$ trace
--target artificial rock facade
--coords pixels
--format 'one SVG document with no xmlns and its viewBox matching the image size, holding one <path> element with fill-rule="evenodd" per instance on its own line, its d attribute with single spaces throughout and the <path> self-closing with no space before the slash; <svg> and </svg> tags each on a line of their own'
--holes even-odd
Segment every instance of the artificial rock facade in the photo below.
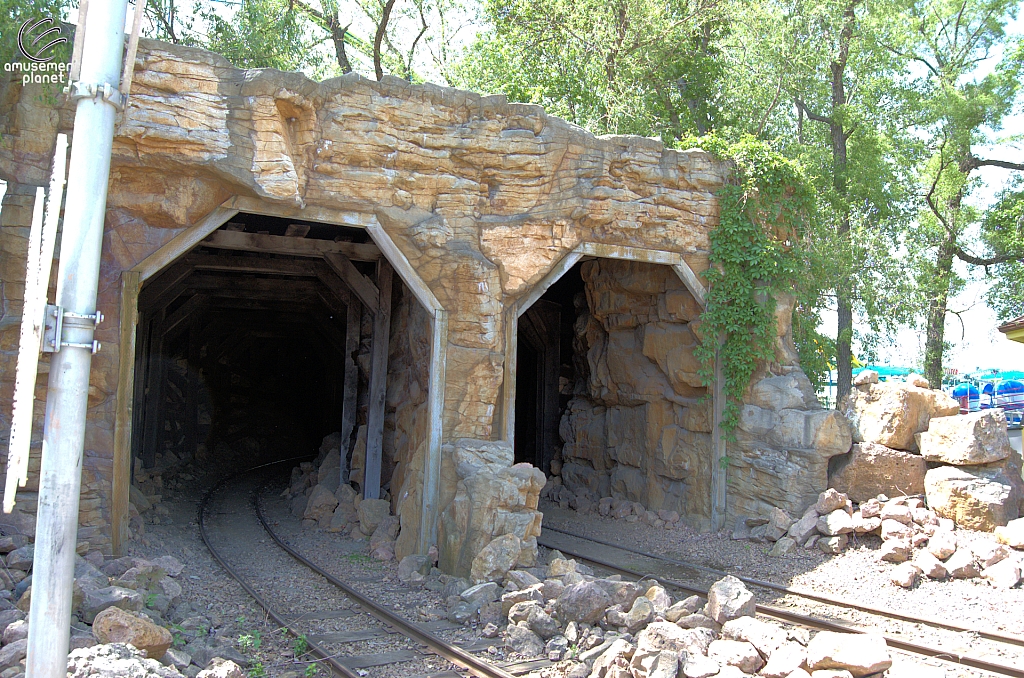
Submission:
<svg viewBox="0 0 1024 678">
<path fill-rule="evenodd" d="M 93 361 L 80 535 L 92 545 L 109 550 L 117 388 L 122 274 L 225 203 L 247 210 L 361 228 L 381 227 L 447 313 L 442 428 L 446 449 L 438 510 L 442 562 L 465 571 L 465 556 L 510 530 L 527 546 L 541 526 L 535 503 L 543 482 L 535 470 L 513 466 L 506 450 L 486 464 L 452 464 L 455 449 L 479 458 L 483 443 L 501 438 L 500 415 L 510 311 L 575 247 L 594 255 L 633 259 L 651 250 L 673 257 L 698 275 L 707 267 L 708 235 L 717 222 L 716 190 L 728 178 L 728 165 L 701 151 L 667 151 L 659 141 L 633 137 L 597 138 L 530 105 L 387 77 L 381 83 L 350 75 L 318 84 L 299 74 L 236 69 L 213 53 L 142 40 L 130 99 L 116 126 L 98 306 L 107 319 L 96 334 L 104 348 Z M 696 303 L 665 266 L 641 275 L 638 264 L 602 261 L 589 264 L 590 316 L 581 334 L 593 369 L 590 386 L 565 416 L 571 450 L 564 453 L 582 468 L 617 462 L 608 477 L 609 489 L 628 495 L 645 482 L 668 505 L 705 519 L 709 500 L 701 484 L 710 471 L 710 425 L 690 348 L 698 339 Z M 827 457 L 850 444 L 832 415 L 817 408 L 786 337 L 790 305 L 780 311 L 780 359 L 763 370 L 752 388 L 730 474 L 730 511 L 754 513 L 756 504 L 798 505 L 824 488 Z M 49 105 L 40 90 L 7 85 L 0 103 L 0 177 L 9 183 L 0 230 L 0 435 L 8 430 L 28 233 L 34 187 L 47 184 L 55 134 L 72 129 L 70 108 Z M 425 459 L 429 316 L 407 294 L 394 311 L 385 442 L 393 507 L 402 519 L 399 558 L 417 544 Z M 584 450 L 583 438 L 600 415 L 607 419 L 603 449 Z M 631 295 L 647 300 L 625 316 L 619 307 Z M 31 488 L 20 496 L 19 507 L 32 513 Z M 490 516 L 469 516 L 469 507 L 493 510 Z M 37 403 L 37 440 L 42 407 Z"/>
</svg>

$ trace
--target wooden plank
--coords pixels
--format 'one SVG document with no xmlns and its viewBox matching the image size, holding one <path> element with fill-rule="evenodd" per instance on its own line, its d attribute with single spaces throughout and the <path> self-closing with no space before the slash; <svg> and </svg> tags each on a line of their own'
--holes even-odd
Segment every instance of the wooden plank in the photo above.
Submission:
<svg viewBox="0 0 1024 678">
<path fill-rule="evenodd" d="M 707 291 L 696 274 L 685 261 L 680 258 L 680 262 L 673 264 L 673 268 L 684 284 L 701 306 L 706 308 L 706 297 Z"/>
<path fill-rule="evenodd" d="M 151 328 L 145 395 L 145 415 L 142 451 L 143 464 L 146 469 L 154 467 L 157 448 L 162 438 L 163 420 L 163 385 L 165 381 L 166 361 L 162 356 L 164 342 L 163 321 L 166 313 L 162 309 L 154 319 Z"/>
<path fill-rule="evenodd" d="M 339 644 L 364 641 L 382 637 L 387 635 L 383 630 L 370 630 L 328 633 L 322 634 L 312 634 L 308 636 L 309 641 L 316 644 L 325 643 L 332 643 Z"/>
<path fill-rule="evenodd" d="M 382 253 L 395 268 L 403 282 L 413 293 L 422 306 L 432 313 L 443 309 L 442 305 L 406 257 L 379 223 L 375 221 L 367 226 L 367 230 Z"/>
<path fill-rule="evenodd" d="M 170 337 L 181 324 L 190 319 L 192 315 L 206 303 L 208 298 L 205 294 L 197 293 L 186 301 L 172 313 L 166 317 L 162 325 L 162 331 L 166 337 Z"/>
<path fill-rule="evenodd" d="M 142 310 L 152 310 L 159 307 L 165 306 L 182 293 L 184 282 L 194 272 L 187 257 L 174 263 L 167 269 L 149 281 L 141 290 L 139 294 L 139 305 Z"/>
<path fill-rule="evenodd" d="M 315 268 L 307 259 L 275 259 L 251 256 L 237 256 L 203 253 L 191 253 L 184 259 L 194 270 L 222 272 L 234 272 L 256 274 L 265 274 L 288 275 L 299 277 L 316 277 L 317 273 Z"/>
<path fill-rule="evenodd" d="M 385 410 L 388 355 L 390 330 L 392 282 L 393 270 L 387 259 L 383 258 L 378 261 L 378 284 L 379 292 L 378 309 L 374 319 L 371 353 L 371 367 L 367 421 L 367 441 L 363 489 L 364 499 L 380 499 L 380 479 L 382 459 L 382 444 Z"/>
<path fill-rule="evenodd" d="M 577 264 L 584 255 L 578 248 L 564 255 L 524 298 L 519 300 L 517 313 L 520 318 L 547 290 L 553 284 Z"/>
<path fill-rule="evenodd" d="M 359 211 L 361 204 L 353 202 L 350 208 L 340 209 L 324 207 L 313 205 L 305 206 L 295 206 L 278 203 L 272 203 L 256 198 L 245 196 L 235 196 L 224 202 L 221 207 L 228 207 L 239 211 L 278 217 L 365 229 L 377 218 L 371 213 Z"/>
<path fill-rule="evenodd" d="M 337 275 L 354 293 L 366 308 L 373 313 L 377 312 L 380 291 L 366 276 L 359 272 L 348 258 L 336 252 L 324 253 L 324 258 L 329 266 Z"/>
<path fill-rule="evenodd" d="M 311 229 L 310 224 L 299 224 L 293 223 L 286 226 L 285 236 L 290 237 L 298 237 L 302 238 L 306 237 Z"/>
<path fill-rule="evenodd" d="M 144 426 L 145 409 L 145 392 L 150 342 L 152 333 L 152 319 L 145 316 L 145 320 L 139 321 L 137 333 L 139 338 L 135 354 L 134 373 L 134 392 L 131 403 L 132 410 L 129 463 L 131 473 L 133 469 L 134 459 L 141 456 Z"/>
<path fill-rule="evenodd" d="M 428 427 L 427 454 L 424 465 L 420 532 L 417 546 L 419 554 L 426 554 L 431 546 L 437 543 L 437 522 L 440 509 L 439 500 L 441 453 L 443 439 L 443 418 L 446 369 L 446 359 L 448 340 L 448 315 L 442 308 L 434 312 L 431 341 L 431 349 L 427 404 Z"/>
<path fill-rule="evenodd" d="M 398 650 L 385 653 L 370 655 L 366 655 L 344 656 L 336 657 L 337 661 L 352 670 L 363 668 L 375 667 L 418 660 L 423 658 L 422 654 L 409 650 Z"/>
<path fill-rule="evenodd" d="M 361 308 L 355 304 L 349 304 L 347 311 L 346 324 L 345 347 L 343 359 L 343 375 L 344 385 L 341 426 L 341 440 L 345 457 L 340 463 L 341 482 L 346 485 L 350 479 L 350 471 L 352 434 L 355 427 L 357 402 L 358 380 L 358 371 L 354 357 L 359 350 L 361 323 Z"/>
<path fill-rule="evenodd" d="M 656 264 L 670 265 L 674 266 L 682 260 L 681 255 L 674 252 L 627 246 L 611 245 L 599 243 L 587 242 L 581 244 L 575 249 L 584 255 L 604 258 L 628 260 Z"/>
<path fill-rule="evenodd" d="M 505 318 L 505 359 L 503 373 L 502 396 L 502 439 L 514 447 L 515 441 L 515 408 L 518 350 L 518 305 L 513 303 L 506 309 Z"/>
<path fill-rule="evenodd" d="M 220 230 L 209 234 L 202 242 L 203 247 L 279 254 L 295 256 L 319 258 L 328 253 L 340 253 L 352 260 L 373 262 L 380 258 L 380 251 L 377 246 L 371 243 L 356 243 L 260 234 Z"/>
<path fill-rule="evenodd" d="M 119 354 L 118 375 L 115 406 L 114 443 L 111 494 L 111 543 L 113 554 L 120 556 L 123 552 L 127 539 L 129 516 L 128 510 L 132 460 L 131 441 L 135 386 L 135 359 L 138 316 L 139 273 L 132 271 L 123 271 L 121 275 L 121 301 L 119 335 Z"/>
<path fill-rule="evenodd" d="M 201 336 L 200 338 L 201 320 L 198 316 L 194 316 L 189 328 L 187 356 L 187 381 L 185 398 L 184 445 L 186 451 L 194 460 L 197 454 L 198 444 L 199 394 L 201 381 L 200 362 Z"/>
<path fill-rule="evenodd" d="M 217 208 L 194 224 L 181 232 L 162 247 L 135 266 L 132 270 L 140 273 L 140 281 L 144 282 L 166 267 L 187 252 L 237 214 L 240 210 L 222 207 Z"/>
</svg>

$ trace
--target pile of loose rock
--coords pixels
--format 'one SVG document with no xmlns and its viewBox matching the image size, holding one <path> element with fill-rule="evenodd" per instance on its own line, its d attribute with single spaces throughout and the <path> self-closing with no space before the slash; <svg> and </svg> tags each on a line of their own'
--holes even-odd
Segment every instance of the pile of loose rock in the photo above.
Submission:
<svg viewBox="0 0 1024 678">
<path fill-rule="evenodd" d="M 984 578 L 997 587 L 1012 588 L 1021 582 L 1024 559 L 1006 546 L 1024 550 L 1024 519 L 1013 520 L 1008 526 L 997 528 L 996 539 L 958 545 L 955 523 L 926 508 L 922 497 L 898 497 L 890 499 L 882 495 L 863 501 L 856 509 L 846 494 L 831 488 L 819 495 L 818 501 L 808 509 L 798 521 L 776 507 L 768 517 L 738 519 L 731 538 L 773 542 L 769 555 L 786 556 L 800 546 L 833 554 L 841 552 L 853 538 L 871 535 L 882 539 L 878 554 L 879 560 L 899 565 L 892 574 L 892 583 L 909 588 L 923 575 L 930 579 L 959 579 Z"/>
<path fill-rule="evenodd" d="M 798 678 L 818 670 L 830 670 L 830 677 L 878 675 L 892 664 L 884 640 L 879 636 L 821 632 L 812 639 L 804 630 L 788 630 L 754 618 L 755 599 L 741 581 L 730 575 L 712 585 L 706 602 L 695 595 L 675 602 L 662 586 L 623 581 L 618 577 L 598 578 L 586 567 L 555 552 L 547 566 L 508 571 L 500 584 L 490 580 L 471 586 L 467 580 L 446 579 L 443 591 L 448 594 L 449 618 L 459 623 L 480 622 L 485 637 L 503 637 L 507 650 L 525 658 L 544 657 L 557 664 L 539 673 L 540 677 L 599 678 L 690 678 L 760 676 L 779 678 Z M 405 578 L 414 572 L 411 557 L 402 563 Z M 423 580 L 422 572 L 413 575 L 411 580 Z"/>
<path fill-rule="evenodd" d="M 148 559 L 126 557 L 104 562 L 97 552 L 86 558 L 76 556 L 74 577 L 72 631 L 70 642 L 69 675 L 152 676 L 180 675 L 227 678 L 227 674 L 203 672 L 216 659 L 231 660 L 244 666 L 248 661 L 224 639 L 211 639 L 207 633 L 208 622 L 200 617 L 192 617 L 192 607 L 182 600 L 182 587 L 177 581 L 185 567 L 171 555 Z M 21 535 L 0 537 L 0 552 L 6 553 L 0 575 L 0 675 L 11 678 L 23 673 L 29 627 L 27 616 L 31 603 L 34 548 Z M 178 620 L 173 635 L 169 629 L 170 619 Z M 132 648 L 117 644 L 131 643 Z"/>
<path fill-rule="evenodd" d="M 381 499 L 363 499 L 350 484 L 341 483 L 340 435 L 336 433 L 325 437 L 320 449 L 321 453 L 317 461 L 303 463 L 292 469 L 289 487 L 280 495 L 289 501 L 292 515 L 302 519 L 303 526 L 311 529 L 315 528 L 334 533 L 346 533 L 357 540 L 369 538 L 371 556 L 384 562 L 395 558 L 395 544 L 400 528 L 399 518 L 391 514 L 391 505 L 386 491 Z"/>
</svg>

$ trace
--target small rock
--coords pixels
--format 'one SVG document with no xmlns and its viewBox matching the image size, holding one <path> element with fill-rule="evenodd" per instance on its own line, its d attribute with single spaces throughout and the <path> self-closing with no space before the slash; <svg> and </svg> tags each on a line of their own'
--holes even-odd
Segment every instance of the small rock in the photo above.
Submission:
<svg viewBox="0 0 1024 678">
<path fill-rule="evenodd" d="M 952 531 L 940 529 L 933 534 L 929 539 L 927 546 L 927 551 L 940 560 L 945 560 L 951 556 L 957 549 L 956 537 Z"/>
<path fill-rule="evenodd" d="M 841 553 L 848 543 L 848 538 L 846 534 L 839 534 L 841 535 L 829 537 L 822 537 L 816 541 L 817 548 L 827 554 L 836 554 Z"/>
<path fill-rule="evenodd" d="M 896 520 L 890 519 L 882 519 L 880 527 L 880 534 L 883 540 L 902 539 L 908 540 L 914 535 L 913 531 L 908 525 Z"/>
<path fill-rule="evenodd" d="M 232 661 L 219 658 L 215 658 L 211 663 L 209 667 L 197 674 L 196 678 L 245 678 L 246 674 L 243 672 L 242 668 Z"/>
<path fill-rule="evenodd" d="M 497 601 L 499 593 L 499 588 L 497 584 L 493 582 L 485 582 L 471 587 L 463 591 L 460 595 L 462 600 L 478 608 L 486 603 Z"/>
<path fill-rule="evenodd" d="M 28 637 L 28 620 L 22 619 L 9 625 L 4 631 L 3 640 L 5 645 L 9 645 L 14 642 Z"/>
<path fill-rule="evenodd" d="M 871 533 L 879 530 L 881 526 L 882 522 L 881 518 L 876 516 L 872 517 L 864 517 L 860 510 L 853 514 L 852 520 L 854 529 L 854 533 L 859 535 Z"/>
<path fill-rule="evenodd" d="M 735 666 L 746 673 L 754 673 L 764 666 L 764 662 L 755 648 L 749 642 L 728 640 L 716 640 L 711 643 L 708 649 L 708 657 L 724 665 Z"/>
<path fill-rule="evenodd" d="M 644 595 L 652 604 L 656 614 L 663 614 L 672 603 L 671 598 L 665 589 L 660 585 L 653 585 L 647 589 Z"/>
<path fill-rule="evenodd" d="M 944 564 L 948 572 L 951 577 L 961 579 L 975 578 L 979 576 L 979 571 L 975 563 L 974 555 L 972 551 L 965 547 L 960 547 Z"/>
<path fill-rule="evenodd" d="M 995 529 L 995 535 L 998 542 L 1016 549 L 1024 549 L 1024 518 L 1019 518 L 1010 521 L 1004 526 L 997 526 Z"/>
<path fill-rule="evenodd" d="M 769 623 L 750 616 L 744 616 L 727 622 L 722 626 L 721 635 L 722 639 L 749 642 L 764 657 L 770 656 L 782 645 L 786 642 L 786 635 L 785 631 Z"/>
<path fill-rule="evenodd" d="M 522 548 L 522 544 L 518 536 L 511 534 L 506 534 L 498 537 L 489 542 L 474 558 L 472 562 L 470 578 L 476 582 L 492 581 L 496 582 L 504 579 L 508 571 L 514 566 Z"/>
<path fill-rule="evenodd" d="M 789 555 L 795 551 L 797 547 L 796 541 L 790 537 L 782 537 L 774 544 L 768 555 L 774 557 L 783 557 Z"/>
<path fill-rule="evenodd" d="M 759 675 L 763 678 L 790 678 L 801 666 L 805 662 L 807 652 L 805 647 L 797 643 L 787 642 L 771 653 L 766 664 L 761 670 Z"/>
<path fill-rule="evenodd" d="M 999 544 L 993 544 L 989 542 L 983 542 L 972 546 L 972 550 L 976 558 L 983 568 L 988 568 L 1009 557 L 1010 553 L 1006 546 Z"/>
<path fill-rule="evenodd" d="M 68 654 L 67 678 L 96 678 L 100 676 L 144 678 L 181 678 L 181 674 L 174 668 L 161 665 L 157 660 L 145 658 L 138 649 L 126 644 L 102 644 L 74 650 Z"/>
<path fill-rule="evenodd" d="M 848 670 L 855 678 L 859 678 L 888 669 L 892 663 L 884 637 L 877 634 L 850 634 L 821 631 L 811 640 L 807 648 L 807 667 L 812 671 L 823 669 Z"/>
<path fill-rule="evenodd" d="M 891 581 L 898 586 L 905 588 L 912 588 L 922 571 L 914 562 L 904 562 L 896 567 L 891 576 Z"/>
<path fill-rule="evenodd" d="M 864 518 L 871 518 L 880 517 L 882 504 L 877 498 L 872 498 L 860 504 L 859 510 Z"/>
<path fill-rule="evenodd" d="M 820 494 L 814 507 L 815 511 L 821 516 L 829 514 L 838 509 L 845 508 L 849 500 L 847 495 L 843 494 L 832 488 L 829 488 Z"/>
<path fill-rule="evenodd" d="M 879 516 L 883 521 L 888 520 L 893 520 L 908 526 L 913 523 L 913 519 L 911 511 L 907 505 L 896 500 L 891 500 L 883 505 Z"/>
<path fill-rule="evenodd" d="M 998 562 L 983 570 L 982 576 L 998 588 L 1010 589 L 1016 586 L 1021 580 L 1021 568 L 1019 563 L 1014 559 L 1007 558 Z M 4 637 L 6 642 L 7 635 L 5 631 Z"/>
<path fill-rule="evenodd" d="M 390 514 L 390 502 L 382 499 L 365 499 L 359 503 L 357 511 L 359 521 L 360 531 L 367 536 L 371 536 L 380 524 L 382 520 Z"/>
<path fill-rule="evenodd" d="M 563 622 L 573 621 L 592 624 L 596 623 L 603 615 L 610 602 L 609 597 L 601 587 L 593 582 L 583 581 L 567 587 L 557 599 L 556 604 L 558 616 Z"/>
<path fill-rule="evenodd" d="M 423 581 L 430 570 L 430 563 L 427 557 L 422 555 L 410 555 L 403 558 L 400 562 L 398 568 L 398 576 L 400 581 L 407 583 L 417 581 Z"/>
<path fill-rule="evenodd" d="M 878 554 L 879 560 L 894 563 L 903 563 L 911 558 L 913 554 L 913 550 L 909 541 L 902 539 L 888 539 L 883 542 Z"/>
<path fill-rule="evenodd" d="M 687 655 L 682 668 L 683 675 L 687 678 L 710 678 L 719 674 L 722 666 L 716 661 L 707 657 L 698 654 L 696 655 Z"/>
<path fill-rule="evenodd" d="M 921 551 L 914 557 L 914 562 L 921 570 L 923 575 L 928 578 L 938 580 L 945 579 L 948 574 L 946 569 L 943 563 L 931 553 L 927 551 Z"/>
<path fill-rule="evenodd" d="M 809 537 L 817 533 L 817 528 L 818 514 L 812 511 L 806 514 L 794 523 L 788 530 L 788 535 L 792 538 L 799 544 L 804 544 Z"/>
<path fill-rule="evenodd" d="M 755 612 L 755 600 L 753 595 L 740 580 L 733 576 L 729 575 L 713 584 L 709 591 L 707 608 L 709 617 L 720 624 L 741 616 L 752 616 Z"/>
<path fill-rule="evenodd" d="M 494 638 L 498 636 L 500 631 L 499 627 L 493 623 L 487 623 L 481 631 L 481 636 L 489 639 Z"/>
<path fill-rule="evenodd" d="M 835 536 L 852 532 L 854 528 L 852 517 L 843 509 L 838 509 L 820 516 L 816 525 L 819 532 L 824 535 L 829 536 Z"/>
<path fill-rule="evenodd" d="M 15 549 L 8 554 L 6 559 L 7 567 L 11 569 L 18 570 L 26 572 L 31 570 L 34 556 L 34 545 L 27 545 L 20 548 Z"/>
<path fill-rule="evenodd" d="M 130 643 L 152 659 L 160 659 L 172 643 L 172 637 L 169 631 L 147 620 L 116 607 L 110 607 L 100 612 L 96 617 L 93 624 L 93 634 L 100 643 Z"/>
</svg>

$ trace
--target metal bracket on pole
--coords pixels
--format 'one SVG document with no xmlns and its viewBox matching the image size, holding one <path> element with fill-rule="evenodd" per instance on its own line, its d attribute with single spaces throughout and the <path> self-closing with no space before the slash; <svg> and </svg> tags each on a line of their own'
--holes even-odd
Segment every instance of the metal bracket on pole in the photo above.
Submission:
<svg viewBox="0 0 1024 678">
<path fill-rule="evenodd" d="M 123 110 L 126 98 L 117 88 L 107 83 L 89 83 L 78 81 L 74 81 L 67 88 L 70 100 L 75 100 L 85 98 L 98 98 L 108 102 L 118 111 Z"/>
<path fill-rule="evenodd" d="M 90 343 L 79 343 L 64 341 L 64 328 L 94 330 L 97 325 L 103 321 L 104 317 L 98 310 L 95 314 L 80 314 L 66 311 L 60 306 L 47 304 L 45 312 L 41 351 L 45 353 L 55 353 L 65 346 L 89 349 L 94 355 L 101 349 L 101 342 L 94 340 Z"/>
</svg>

